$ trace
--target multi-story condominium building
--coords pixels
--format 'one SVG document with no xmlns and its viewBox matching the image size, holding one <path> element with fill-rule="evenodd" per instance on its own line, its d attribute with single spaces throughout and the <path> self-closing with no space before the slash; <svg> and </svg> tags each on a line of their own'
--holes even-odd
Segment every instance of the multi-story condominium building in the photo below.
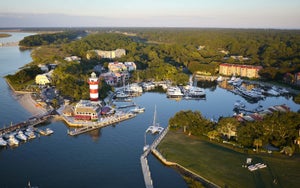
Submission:
<svg viewBox="0 0 300 188">
<path fill-rule="evenodd" d="M 98 55 L 98 57 L 111 59 L 118 58 L 124 55 L 126 55 L 126 50 L 124 49 L 118 49 L 110 51 L 98 50 L 90 50 L 93 51 Z M 90 53 L 87 53 L 87 59 L 88 59 L 92 58 L 90 57 Z"/>
<path fill-rule="evenodd" d="M 243 65 L 234 64 L 221 63 L 219 67 L 219 72 L 221 75 L 230 76 L 234 75 L 237 76 L 252 78 L 259 78 L 259 74 L 258 73 L 262 68 L 262 66 Z"/>
</svg>

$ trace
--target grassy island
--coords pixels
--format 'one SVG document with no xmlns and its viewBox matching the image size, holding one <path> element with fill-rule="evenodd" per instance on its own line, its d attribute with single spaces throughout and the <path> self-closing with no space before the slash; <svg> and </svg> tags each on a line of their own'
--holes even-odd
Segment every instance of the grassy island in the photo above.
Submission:
<svg viewBox="0 0 300 188">
<path fill-rule="evenodd" d="M 12 35 L 5 33 L 0 33 L 0 38 L 4 38 L 9 37 Z"/>
<path fill-rule="evenodd" d="M 174 131 L 170 130 L 160 144 L 158 148 L 163 155 L 170 161 L 175 162 L 195 172 L 201 176 L 213 182 L 221 187 L 297 187 L 300 182 L 300 175 L 299 170 L 300 164 L 300 160 L 299 156 L 288 157 L 280 154 L 269 154 L 265 153 L 255 154 L 247 154 L 238 152 L 232 149 L 198 137 L 189 136 L 179 131 Z M 267 168 L 257 170 L 252 172 L 242 166 L 246 161 L 247 156 L 253 158 L 253 163 L 262 163 L 267 164 Z"/>
</svg>

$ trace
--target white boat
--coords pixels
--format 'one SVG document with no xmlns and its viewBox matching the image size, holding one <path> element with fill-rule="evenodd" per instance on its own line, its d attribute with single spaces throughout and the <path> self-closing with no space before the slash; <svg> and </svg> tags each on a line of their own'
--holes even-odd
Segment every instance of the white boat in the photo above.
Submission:
<svg viewBox="0 0 300 188">
<path fill-rule="evenodd" d="M 136 107 L 130 110 L 130 112 L 137 113 L 142 113 L 146 110 L 144 109 L 146 108 L 137 106 Z"/>
<path fill-rule="evenodd" d="M 142 88 L 146 91 L 152 90 L 156 88 L 154 87 L 156 87 L 154 83 L 150 82 L 146 82 L 142 84 Z"/>
<path fill-rule="evenodd" d="M 274 96 L 278 96 L 281 94 L 273 88 L 272 88 L 268 90 L 267 89 L 267 94 Z"/>
<path fill-rule="evenodd" d="M 235 88 L 234 92 L 245 97 L 252 99 L 256 99 L 256 100 L 264 98 L 264 96 L 257 93 L 258 92 L 249 91 L 245 88 L 241 86 L 239 87 L 235 87 Z"/>
<path fill-rule="evenodd" d="M 46 128 L 45 133 L 46 131 L 46 135 L 49 135 L 54 133 L 54 131 L 49 128 Z"/>
<path fill-rule="evenodd" d="M 24 135 L 23 131 L 20 130 L 16 135 L 16 139 L 17 138 L 22 141 L 27 141 L 27 137 Z"/>
<path fill-rule="evenodd" d="M 156 122 L 156 105 L 155 107 L 154 116 L 152 125 L 148 127 L 149 128 L 145 131 L 147 132 L 151 132 L 152 134 L 156 134 L 156 133 L 160 134 L 164 129 L 164 128 L 159 126 L 159 123 Z"/>
<path fill-rule="evenodd" d="M 278 88 L 277 90 L 280 94 L 285 95 L 283 94 L 288 94 L 289 92 L 287 89 L 283 88 Z"/>
<path fill-rule="evenodd" d="M 245 103 L 241 102 L 243 101 L 237 100 L 234 104 L 234 108 L 239 109 L 244 109 L 245 107 Z"/>
<path fill-rule="evenodd" d="M 206 93 L 205 95 L 205 90 L 202 88 L 194 86 L 190 86 L 188 87 L 187 88 L 187 96 L 194 98 L 203 97 L 205 97 Z"/>
<path fill-rule="evenodd" d="M 172 98 L 179 98 L 183 97 L 183 93 L 181 91 L 179 87 L 169 87 L 167 90 L 167 97 Z"/>
<path fill-rule="evenodd" d="M 222 82 L 223 80 L 223 78 L 224 77 L 220 76 L 215 80 L 218 82 Z"/>
<path fill-rule="evenodd" d="M 27 139 L 32 139 L 36 138 L 36 136 L 34 132 L 32 131 L 28 131 L 26 130 L 24 134 L 29 138 Z"/>
<path fill-rule="evenodd" d="M 117 92 L 116 98 L 120 99 L 124 99 L 129 97 L 130 96 L 122 91 L 118 93 Z"/>
<path fill-rule="evenodd" d="M 7 142 L 2 138 L 4 137 L 0 136 L 0 146 L 6 146 L 7 144 Z"/>
<path fill-rule="evenodd" d="M 230 80 L 226 81 L 230 84 L 231 84 L 235 81 L 236 77 L 234 76 L 232 76 Z"/>
<path fill-rule="evenodd" d="M 46 128 L 45 132 L 44 130 L 39 130 L 39 132 L 42 136 L 43 135 L 47 136 L 53 133 L 54 131 L 49 128 Z"/>
<path fill-rule="evenodd" d="M 124 92 L 127 93 L 131 94 L 136 93 L 142 93 L 143 92 L 143 88 L 136 83 L 132 83 L 134 84 L 128 85 L 129 86 L 125 88 Z"/>
<path fill-rule="evenodd" d="M 19 145 L 19 141 L 14 137 L 14 134 L 10 134 L 9 137 L 9 139 L 7 141 L 8 145 L 11 146 L 18 146 Z"/>
</svg>

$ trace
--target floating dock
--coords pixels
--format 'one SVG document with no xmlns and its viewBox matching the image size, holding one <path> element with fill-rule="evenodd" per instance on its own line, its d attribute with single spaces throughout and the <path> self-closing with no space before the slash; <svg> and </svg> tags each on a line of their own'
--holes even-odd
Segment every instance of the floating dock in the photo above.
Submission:
<svg viewBox="0 0 300 188">
<path fill-rule="evenodd" d="M 30 126 L 34 126 L 45 122 L 50 118 L 53 116 L 51 115 L 52 111 L 50 111 L 46 113 L 41 115 L 32 117 L 27 120 L 26 121 L 15 124 L 8 127 L 7 127 L 0 129 L 0 135 L 3 135 L 17 130 L 22 128 Z"/>
<path fill-rule="evenodd" d="M 92 124 L 89 124 L 83 127 L 74 129 L 75 130 L 68 130 L 68 134 L 72 136 L 74 136 L 88 132 L 96 129 L 104 127 L 110 125 L 133 118 L 137 115 L 136 114 L 130 113 L 123 113 L 121 114 L 117 114 L 113 116 L 105 118 L 97 122 L 92 122 Z"/>
</svg>

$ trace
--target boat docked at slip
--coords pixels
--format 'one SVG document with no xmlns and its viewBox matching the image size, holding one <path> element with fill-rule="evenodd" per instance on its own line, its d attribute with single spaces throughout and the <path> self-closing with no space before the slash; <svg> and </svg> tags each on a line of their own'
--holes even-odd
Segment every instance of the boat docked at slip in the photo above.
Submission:
<svg viewBox="0 0 300 188">
<path fill-rule="evenodd" d="M 23 133 L 29 138 L 27 139 L 32 139 L 36 138 L 36 136 L 33 130 L 25 129 L 27 130 Z"/>
<path fill-rule="evenodd" d="M 239 87 L 235 87 L 234 92 L 238 94 L 247 98 L 255 100 L 259 100 L 264 98 L 264 95 L 262 95 L 258 93 L 253 91 L 249 91 L 245 88 L 241 86 Z"/>
<path fill-rule="evenodd" d="M 46 128 L 46 130 L 39 130 L 39 133 L 42 135 L 46 136 L 50 135 L 54 133 L 54 131 L 49 128 Z"/>
<path fill-rule="evenodd" d="M 193 98 L 201 98 L 206 96 L 205 90 L 202 88 L 194 86 L 188 86 L 186 87 L 185 88 L 186 92 L 185 93 L 186 96 Z"/>
<path fill-rule="evenodd" d="M 222 76 L 220 76 L 215 80 L 218 82 L 222 82 L 224 80 Z"/>
<path fill-rule="evenodd" d="M 245 103 L 239 100 L 237 100 L 234 104 L 234 109 L 244 109 L 246 107 Z"/>
<path fill-rule="evenodd" d="M 14 134 L 10 134 L 8 140 L 7 139 L 7 144 L 12 147 L 14 146 L 18 146 L 19 145 L 19 141 L 15 138 Z"/>
<path fill-rule="evenodd" d="M 17 135 L 16 133 L 16 138 L 20 140 L 21 141 L 27 141 L 27 137 L 28 136 L 24 135 L 23 131 L 19 130 L 21 131 L 18 131 Z"/>
<path fill-rule="evenodd" d="M 162 127 L 160 127 L 159 123 L 156 122 L 156 105 L 155 107 L 154 115 L 153 120 L 153 122 L 151 126 L 149 126 L 147 130 L 146 131 L 146 132 L 150 132 L 150 133 L 154 134 L 158 133 L 159 134 L 165 129 Z"/>
<path fill-rule="evenodd" d="M 143 88 L 136 83 L 132 83 L 134 84 L 131 84 L 124 88 L 124 92 L 130 95 L 135 94 L 141 94 L 143 92 Z"/>
<path fill-rule="evenodd" d="M 146 110 L 144 109 L 146 108 L 137 106 L 136 107 L 130 110 L 130 112 L 137 113 L 142 113 Z"/>
<path fill-rule="evenodd" d="M 167 93 L 166 93 L 168 98 L 181 98 L 183 97 L 183 93 L 181 91 L 179 87 L 175 86 L 174 87 L 170 87 L 167 89 Z"/>
<path fill-rule="evenodd" d="M 125 99 L 129 97 L 129 95 L 123 91 L 119 91 L 118 93 L 117 91 L 116 98 L 119 99 Z"/>
<path fill-rule="evenodd" d="M 0 146 L 5 147 L 3 146 L 7 146 L 7 142 L 4 140 L 2 136 L 0 136 Z"/>
</svg>

